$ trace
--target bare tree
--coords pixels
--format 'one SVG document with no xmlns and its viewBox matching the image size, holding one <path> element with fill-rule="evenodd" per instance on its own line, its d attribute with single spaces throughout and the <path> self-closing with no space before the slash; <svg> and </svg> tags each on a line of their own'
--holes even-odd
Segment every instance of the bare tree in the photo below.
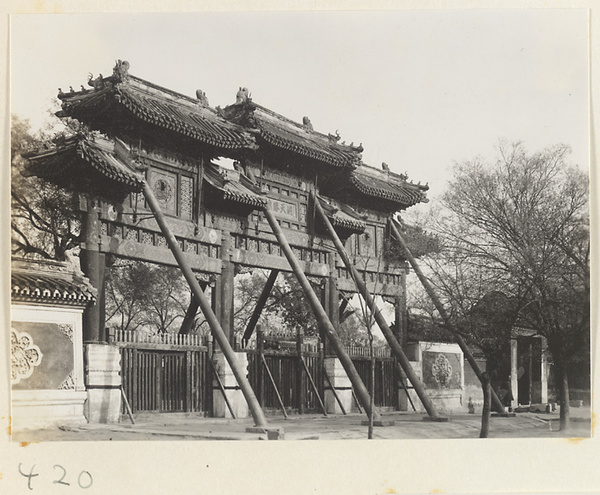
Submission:
<svg viewBox="0 0 600 495">
<path fill-rule="evenodd" d="M 522 322 L 546 338 L 557 371 L 561 410 L 561 429 L 568 427 L 569 407 L 568 369 L 570 362 L 589 356 L 589 320 L 590 316 L 588 178 L 584 171 L 566 164 L 569 148 L 561 145 L 530 154 L 520 142 L 510 145 L 500 143 L 496 163 L 488 164 L 480 158 L 455 165 L 453 178 L 442 201 L 446 213 L 439 216 L 438 231 L 443 236 L 450 259 L 461 262 L 449 265 L 460 271 L 453 274 L 438 269 L 437 285 L 442 287 L 456 318 L 457 308 L 465 314 L 473 299 L 464 296 L 465 280 L 461 278 L 464 272 L 481 273 L 480 288 L 500 290 L 513 301 L 515 313 Z"/>
<path fill-rule="evenodd" d="M 28 122 L 13 114 L 11 118 L 11 234 L 12 254 L 24 256 L 32 256 L 50 259 L 65 260 L 67 251 L 77 247 L 80 241 L 80 218 L 75 205 L 75 194 L 36 177 L 25 177 L 25 160 L 21 155 L 28 151 L 49 145 L 50 137 L 40 132 L 33 133 Z"/>
</svg>

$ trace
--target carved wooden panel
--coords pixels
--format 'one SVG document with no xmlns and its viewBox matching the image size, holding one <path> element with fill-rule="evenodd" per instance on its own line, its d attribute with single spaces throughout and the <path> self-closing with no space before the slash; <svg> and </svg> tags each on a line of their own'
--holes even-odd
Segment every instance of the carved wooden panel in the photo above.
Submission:
<svg viewBox="0 0 600 495">
<path fill-rule="evenodd" d="M 180 179 L 180 218 L 187 220 L 191 220 L 193 213 L 193 178 L 188 176 L 182 175 Z"/>
</svg>

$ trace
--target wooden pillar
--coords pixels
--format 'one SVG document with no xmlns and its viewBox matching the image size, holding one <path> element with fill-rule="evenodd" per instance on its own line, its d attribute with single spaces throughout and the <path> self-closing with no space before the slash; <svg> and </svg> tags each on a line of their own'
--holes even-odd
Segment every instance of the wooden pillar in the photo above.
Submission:
<svg viewBox="0 0 600 495">
<path fill-rule="evenodd" d="M 231 235 L 227 232 L 223 232 L 222 247 L 222 267 L 221 271 L 219 288 L 220 296 L 220 310 L 217 314 L 219 315 L 221 326 L 232 346 L 235 344 L 234 311 L 234 279 L 235 275 L 234 266 L 230 259 L 231 251 Z"/>
<path fill-rule="evenodd" d="M 329 318 L 336 332 L 339 334 L 340 326 L 340 300 L 337 282 L 336 253 L 334 252 L 328 254 L 329 275 L 325 281 L 325 288 L 323 292 L 323 307 L 326 308 Z M 330 342 L 327 338 L 322 338 L 325 355 L 333 355 L 334 351 L 332 350 Z"/>
<path fill-rule="evenodd" d="M 105 255 L 99 251 L 99 238 L 100 226 L 97 202 L 88 198 L 87 211 L 84 215 L 82 228 L 84 236 L 84 242 L 81 247 L 80 258 L 81 269 L 98 292 L 95 304 L 85 310 L 83 320 L 83 343 L 105 342 L 107 338 L 105 334 L 105 268 L 106 264 Z"/>
<path fill-rule="evenodd" d="M 264 334 L 259 324 L 256 330 L 256 347 L 258 355 L 257 358 L 257 366 L 256 370 L 257 374 L 257 398 L 260 405 L 264 407 L 265 398 L 264 377 L 264 368 L 262 364 L 263 360 L 264 350 Z"/>
<path fill-rule="evenodd" d="M 407 337 L 406 306 L 406 301 L 404 293 L 403 295 L 394 297 L 395 325 L 395 333 L 396 338 L 400 344 L 404 349 Z"/>
</svg>

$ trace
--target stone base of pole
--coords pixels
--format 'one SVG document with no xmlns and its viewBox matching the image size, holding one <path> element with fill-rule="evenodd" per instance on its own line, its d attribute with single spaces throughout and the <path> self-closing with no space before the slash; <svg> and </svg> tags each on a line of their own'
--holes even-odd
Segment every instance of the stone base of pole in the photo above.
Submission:
<svg viewBox="0 0 600 495">
<path fill-rule="evenodd" d="M 229 403 L 235 415 L 236 419 L 248 417 L 248 405 L 230 366 L 223 353 L 216 351 L 212 358 Z M 213 381 L 213 413 L 214 417 L 229 418 L 233 418 L 216 378 Z M 247 354 L 243 352 L 235 353 L 237 361 L 244 370 L 248 368 Z"/>
<path fill-rule="evenodd" d="M 270 427 L 266 428 L 254 426 L 253 427 L 249 427 L 244 430 L 248 433 L 252 433 L 265 434 L 267 435 L 267 440 L 285 440 L 284 428 Z"/>
<path fill-rule="evenodd" d="M 84 348 L 86 365 L 85 366 L 85 377 L 87 392 L 87 400 L 85 406 L 85 414 L 89 423 L 117 423 L 121 415 L 121 356 L 118 348 L 108 344 L 99 344 L 85 343 Z"/>
<path fill-rule="evenodd" d="M 324 365 L 328 376 L 331 381 L 331 386 L 325 379 L 325 390 L 324 401 L 326 410 L 328 414 L 344 414 L 338 402 L 341 402 L 346 413 L 350 412 L 353 404 L 352 389 L 352 384 L 340 360 L 336 357 L 326 357 L 324 360 Z M 331 387 L 335 387 L 335 395 L 331 388 Z"/>
</svg>

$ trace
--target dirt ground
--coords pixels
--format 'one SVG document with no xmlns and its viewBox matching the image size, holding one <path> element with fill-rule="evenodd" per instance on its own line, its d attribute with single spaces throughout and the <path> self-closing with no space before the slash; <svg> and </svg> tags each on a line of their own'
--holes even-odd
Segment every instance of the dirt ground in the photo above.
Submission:
<svg viewBox="0 0 600 495">
<path fill-rule="evenodd" d="M 70 441 L 185 440 L 267 440 L 267 433 L 246 431 L 254 425 L 251 418 L 233 420 L 229 419 L 207 418 L 189 414 L 155 414 L 135 415 L 135 425 L 125 416 L 119 424 L 62 425 L 52 429 L 36 430 L 17 430 L 13 424 L 12 440 L 19 442 Z M 589 407 L 571 409 L 571 428 L 567 431 L 559 431 L 558 413 L 517 413 L 515 417 L 490 417 L 489 438 L 553 438 L 564 437 L 581 438 L 590 437 L 592 432 L 591 412 Z M 391 412 L 383 414 L 382 419 L 386 424 L 391 422 L 395 424 L 374 428 L 375 439 L 432 439 L 455 438 L 479 438 L 481 422 L 480 416 L 467 414 L 450 416 L 447 422 L 424 421 L 424 414 Z M 339 440 L 367 438 L 366 415 L 333 416 L 313 415 L 294 415 L 285 420 L 281 414 L 268 414 L 269 429 L 282 429 L 284 440 Z"/>
</svg>

